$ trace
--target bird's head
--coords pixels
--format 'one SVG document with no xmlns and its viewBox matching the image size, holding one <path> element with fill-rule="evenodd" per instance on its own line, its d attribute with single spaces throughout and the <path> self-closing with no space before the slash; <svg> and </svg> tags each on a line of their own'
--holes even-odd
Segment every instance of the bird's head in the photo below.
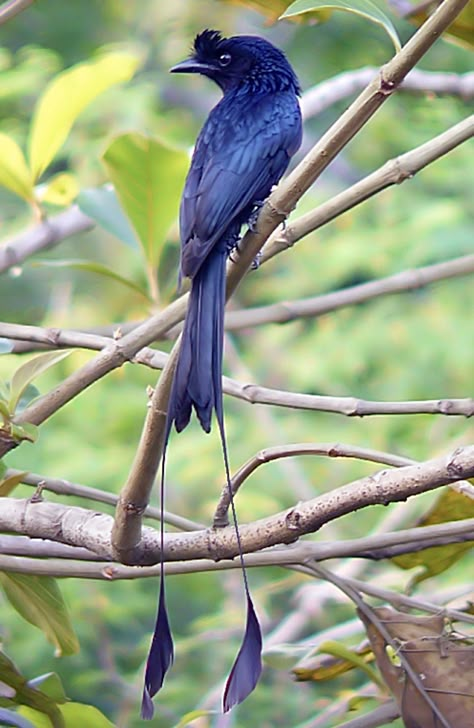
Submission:
<svg viewBox="0 0 474 728">
<path fill-rule="evenodd" d="M 255 36 L 235 36 L 228 38 L 223 37 L 219 31 L 207 29 L 196 36 L 191 57 L 169 69 L 173 73 L 197 73 L 207 76 L 217 83 L 224 92 L 228 91 L 244 84 L 249 86 L 252 90 L 292 90 L 298 94 L 300 90 L 298 80 L 283 52 L 261 37 Z"/>
</svg>

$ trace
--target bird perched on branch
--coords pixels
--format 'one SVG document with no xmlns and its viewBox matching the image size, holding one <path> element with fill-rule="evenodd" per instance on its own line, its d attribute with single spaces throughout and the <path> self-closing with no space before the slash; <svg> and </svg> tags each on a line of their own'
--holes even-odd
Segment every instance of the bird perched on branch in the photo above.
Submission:
<svg viewBox="0 0 474 728">
<path fill-rule="evenodd" d="M 213 411 L 218 422 L 228 484 L 230 479 L 223 418 L 222 363 L 226 259 L 238 242 L 242 225 L 252 223 L 260 206 L 280 179 L 301 142 L 302 128 L 298 97 L 300 90 L 297 78 L 283 52 L 264 39 L 256 36 L 223 37 L 217 30 L 205 30 L 196 36 L 191 57 L 172 68 L 171 73 L 199 73 L 213 80 L 222 89 L 223 97 L 210 113 L 197 139 L 181 202 L 180 215 L 181 258 L 180 275 L 191 279 L 192 285 L 169 402 L 165 434 L 165 450 L 173 423 L 178 433 L 187 426 L 194 408 L 202 428 L 209 433 Z M 248 589 L 239 535 L 237 531 L 247 602 L 247 625 L 242 645 L 229 677 L 224 696 L 224 711 L 243 701 L 254 688 L 261 671 L 261 633 Z M 150 718 L 153 713 L 151 698 L 160 688 L 174 655 L 165 602 L 164 582 L 162 574 L 156 627 L 147 663 L 142 710 L 143 717 Z"/>
</svg>

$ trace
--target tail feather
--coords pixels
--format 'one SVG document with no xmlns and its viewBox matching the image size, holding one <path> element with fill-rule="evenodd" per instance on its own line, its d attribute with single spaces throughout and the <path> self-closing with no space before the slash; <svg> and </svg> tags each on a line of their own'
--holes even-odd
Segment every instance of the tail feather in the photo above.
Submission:
<svg viewBox="0 0 474 728">
<path fill-rule="evenodd" d="M 205 261 L 193 280 L 187 312 L 183 330 L 180 351 L 170 396 L 168 417 L 170 422 L 174 422 L 177 432 L 183 430 L 189 422 L 193 406 L 202 427 L 206 432 L 210 432 L 213 409 L 222 411 L 222 363 L 223 325 L 225 301 L 225 271 L 226 255 L 216 250 Z"/>
</svg>

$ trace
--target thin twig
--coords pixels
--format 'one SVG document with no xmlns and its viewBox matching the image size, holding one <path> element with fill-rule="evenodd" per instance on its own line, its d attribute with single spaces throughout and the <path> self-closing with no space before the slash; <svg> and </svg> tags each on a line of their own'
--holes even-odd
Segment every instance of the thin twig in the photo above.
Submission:
<svg viewBox="0 0 474 728">
<path fill-rule="evenodd" d="M 315 318 L 345 307 L 359 304 L 378 297 L 420 289 L 432 283 L 474 273 L 474 254 L 473 254 L 418 268 L 406 270 L 389 276 L 310 298 L 291 301 L 284 301 L 266 306 L 230 311 L 226 315 L 226 330 L 233 330 L 271 323 L 285 323 L 304 318 Z"/>
<path fill-rule="evenodd" d="M 360 399 L 353 397 L 336 397 L 325 395 L 310 395 L 269 388 L 252 383 L 242 383 L 224 376 L 223 381 L 223 391 L 227 394 L 252 404 L 264 404 L 295 409 L 330 412 L 350 417 L 361 417 L 379 415 L 434 414 L 448 416 L 459 416 L 470 417 L 474 415 L 474 398 L 446 398 L 434 400 L 392 401 L 373 401 Z M 0 323 L 0 335 L 12 338 L 17 335 L 21 337 L 31 335 L 35 341 L 51 340 L 51 331 L 62 347 L 75 345 L 82 348 L 101 349 L 109 364 L 114 360 L 114 366 L 120 366 L 116 361 L 120 354 L 113 354 L 113 340 L 107 339 L 109 346 L 102 349 L 103 337 L 87 334 L 82 338 L 79 333 Z M 144 347 L 130 360 L 158 370 L 164 369 L 169 357 L 164 352 Z M 314 310 L 323 310 L 325 305 L 337 306 L 337 302 L 329 303 L 331 295 L 343 297 L 344 291 L 313 299 L 314 303 L 308 305 L 308 309 L 312 306 Z M 474 256 L 465 256 L 454 261 L 450 272 L 454 276 L 454 269 L 460 270 L 466 257 L 469 266 Z M 258 309 L 250 310 L 250 316 L 255 318 L 255 324 L 260 323 Z M 283 315 L 273 312 L 272 316 L 283 319 Z M 163 408 L 154 406 L 154 411 L 159 413 Z M 361 294 L 371 298 L 370 291 Z M 355 302 L 357 295 L 354 290 L 353 298 Z M 371 282 L 360 287 L 371 286 Z M 301 302 L 301 310 L 306 305 Z M 450 276 L 445 269 L 446 277 Z M 437 264 L 443 266 L 449 264 Z"/>
<path fill-rule="evenodd" d="M 60 495 L 73 496 L 95 502 L 116 506 L 118 501 L 118 496 L 113 493 L 69 481 L 65 479 L 59 479 L 34 473 L 25 473 L 20 482 L 35 487 L 41 486 L 43 490 L 53 492 Z M 165 510 L 163 516 L 165 523 L 184 531 L 194 531 L 204 529 L 204 525 Z M 161 513 L 159 508 L 148 506 L 145 511 L 144 517 L 160 521 Z M 2 477 L 7 478 L 19 475 L 22 471 L 12 468 L 8 468 Z"/>
<path fill-rule="evenodd" d="M 241 486 L 257 468 L 262 465 L 276 460 L 290 458 L 301 455 L 310 455 L 325 456 L 333 458 L 354 458 L 398 467 L 413 464 L 413 460 L 388 453 L 341 443 L 299 443 L 271 447 L 261 450 L 240 467 L 231 480 L 231 487 L 232 495 L 235 496 Z M 230 495 L 227 483 L 223 488 L 213 519 L 213 527 L 228 526 L 228 510 L 230 503 Z"/>
<path fill-rule="evenodd" d="M 0 274 L 14 266 L 20 265 L 23 261 L 40 251 L 52 248 L 60 243 L 66 238 L 74 234 L 90 230 L 96 225 L 93 221 L 81 212 L 78 207 L 75 205 L 65 211 L 45 220 L 8 241 L 0 246 Z"/>
<path fill-rule="evenodd" d="M 9 0 L 0 7 L 0 25 L 6 23 L 33 3 L 34 0 Z"/>
<path fill-rule="evenodd" d="M 368 85 L 380 70 L 376 67 L 366 67 L 344 72 L 323 81 L 302 94 L 301 103 L 303 118 L 307 119 L 318 115 L 334 104 L 362 90 Z M 400 85 L 398 90 L 408 92 L 459 96 L 463 99 L 468 100 L 474 96 L 474 72 L 459 74 L 443 72 L 435 72 L 416 69 L 412 69 Z"/>
</svg>

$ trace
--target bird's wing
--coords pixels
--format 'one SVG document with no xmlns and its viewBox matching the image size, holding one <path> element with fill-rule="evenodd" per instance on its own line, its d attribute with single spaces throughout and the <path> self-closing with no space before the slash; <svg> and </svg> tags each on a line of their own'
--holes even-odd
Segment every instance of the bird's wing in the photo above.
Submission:
<svg viewBox="0 0 474 728">
<path fill-rule="evenodd" d="M 239 105 L 234 98 L 232 103 L 227 103 L 225 98 L 211 113 L 199 137 L 183 194 L 180 213 L 180 223 L 182 246 L 182 274 L 193 277 L 212 248 L 225 237 L 239 230 L 254 203 L 266 198 L 285 170 L 291 157 L 299 146 L 301 139 L 301 119 L 298 102 L 295 96 L 283 93 L 246 98 Z"/>
</svg>

